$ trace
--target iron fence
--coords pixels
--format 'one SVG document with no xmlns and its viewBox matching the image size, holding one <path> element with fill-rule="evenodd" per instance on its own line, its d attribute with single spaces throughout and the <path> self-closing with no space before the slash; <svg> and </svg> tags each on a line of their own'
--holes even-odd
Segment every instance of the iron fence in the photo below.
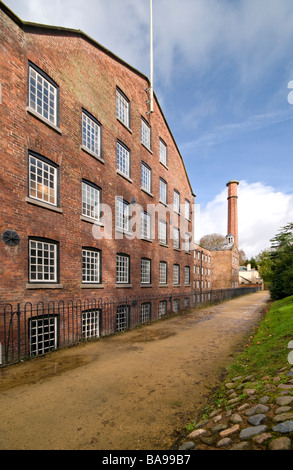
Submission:
<svg viewBox="0 0 293 470">
<path fill-rule="evenodd" d="M 0 366 L 11 364 L 30 357 L 45 354 L 51 351 L 77 344 L 81 342 L 121 332 L 160 319 L 165 316 L 183 312 L 187 309 L 194 308 L 205 303 L 215 303 L 258 291 L 259 287 L 242 288 L 215 290 L 200 292 L 195 291 L 188 294 L 177 294 L 173 293 L 156 296 L 125 297 L 81 300 L 53 301 L 46 303 L 40 302 L 34 305 L 29 302 L 22 304 L 7 303 L 0 307 Z"/>
</svg>

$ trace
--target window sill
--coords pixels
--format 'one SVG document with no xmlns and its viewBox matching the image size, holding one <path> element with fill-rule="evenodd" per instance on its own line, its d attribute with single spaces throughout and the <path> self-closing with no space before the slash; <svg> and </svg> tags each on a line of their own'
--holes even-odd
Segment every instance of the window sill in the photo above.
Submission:
<svg viewBox="0 0 293 470">
<path fill-rule="evenodd" d="M 141 141 L 142 146 L 150 153 L 153 155 L 153 151 L 149 148 L 143 143 Z"/>
<path fill-rule="evenodd" d="M 43 117 L 35 111 L 29 107 L 26 107 L 26 109 L 27 113 L 28 113 L 35 117 L 42 122 L 47 125 L 58 133 L 62 135 L 62 130 L 57 126 L 52 123 L 48 120 Z"/>
<path fill-rule="evenodd" d="M 151 243 L 154 241 L 152 239 L 142 238 L 140 239 L 146 242 Z"/>
<path fill-rule="evenodd" d="M 80 287 L 82 289 L 104 289 L 104 284 L 94 284 L 88 283 L 90 284 L 81 284 Z"/>
<path fill-rule="evenodd" d="M 132 284 L 115 284 L 115 287 L 118 288 L 131 288 L 133 287 Z"/>
<path fill-rule="evenodd" d="M 161 242 L 159 242 L 159 245 L 163 247 L 169 248 L 169 245 Z"/>
<path fill-rule="evenodd" d="M 56 284 L 42 283 L 38 283 L 32 284 L 34 283 L 28 283 L 30 284 L 26 284 L 26 288 L 29 289 L 62 289 L 63 287 L 63 285 L 61 284 Z"/>
<path fill-rule="evenodd" d="M 159 199 L 159 203 L 160 203 L 166 207 L 169 207 L 167 203 L 160 200 Z"/>
<path fill-rule="evenodd" d="M 161 161 L 159 161 L 159 162 L 162 166 L 168 170 L 168 166 L 166 165 Z"/>
<path fill-rule="evenodd" d="M 141 284 L 140 287 L 143 288 L 151 288 L 154 286 L 151 284 Z"/>
<path fill-rule="evenodd" d="M 160 283 L 159 288 L 169 287 L 169 284 L 161 284 Z"/>
<path fill-rule="evenodd" d="M 133 183 L 132 179 L 125 175 L 121 172 L 118 170 L 116 170 L 116 173 L 131 183 Z"/>
<path fill-rule="evenodd" d="M 117 117 L 117 121 L 128 131 L 132 134 L 132 130 L 121 120 L 118 118 Z"/>
<path fill-rule="evenodd" d="M 181 249 L 179 248 L 174 248 L 173 246 L 174 251 L 181 252 Z"/>
<path fill-rule="evenodd" d="M 121 229 L 117 227 L 115 227 L 115 232 L 116 234 L 120 234 L 122 236 L 118 236 L 118 239 L 122 239 L 124 238 L 123 235 L 125 235 L 127 239 L 128 238 L 131 237 L 130 239 L 134 238 L 133 237 L 133 233 L 129 231 Z"/>
<path fill-rule="evenodd" d="M 148 191 L 142 187 L 141 186 L 141 190 L 147 194 L 152 197 L 154 197 L 153 194 Z"/>
<path fill-rule="evenodd" d="M 82 221 L 90 223 L 101 226 L 104 226 L 104 224 L 102 224 L 99 220 L 93 219 L 89 217 L 84 216 L 80 216 L 80 220 L 82 220 Z"/>
<path fill-rule="evenodd" d="M 30 197 L 26 197 L 25 201 L 28 203 L 53 211 L 59 213 L 63 213 L 63 209 L 60 208 L 46 203 L 41 201 L 39 201 Z"/>
<path fill-rule="evenodd" d="M 80 149 L 94 158 L 104 164 L 105 163 L 104 159 L 97 155 L 93 152 L 84 146 L 82 145 L 81 144 Z"/>
</svg>

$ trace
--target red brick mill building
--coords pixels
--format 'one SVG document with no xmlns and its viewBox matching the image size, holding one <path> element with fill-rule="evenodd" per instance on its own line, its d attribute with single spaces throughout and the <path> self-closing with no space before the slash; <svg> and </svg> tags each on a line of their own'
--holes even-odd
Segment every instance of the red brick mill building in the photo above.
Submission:
<svg viewBox="0 0 293 470">
<path fill-rule="evenodd" d="M 194 196 L 182 158 L 158 102 L 154 98 L 154 113 L 149 113 L 149 79 L 80 31 L 23 22 L 1 2 L 0 7 L 1 63 L 1 159 L 0 178 L 1 184 L 0 303 L 5 306 L 1 320 L 2 358 L 15 339 L 14 331 L 19 327 L 24 334 L 16 339 L 23 354 L 41 353 L 81 336 L 89 337 L 123 330 L 131 325 L 158 318 L 170 310 L 178 310 L 193 303 L 193 283 L 192 224 Z"/>
<path fill-rule="evenodd" d="M 206 301 L 216 301 L 245 293 L 248 289 L 238 289 L 238 243 L 237 180 L 228 182 L 228 233 L 226 249 L 208 252 L 193 242 L 194 195 L 181 155 L 156 97 L 150 107 L 150 83 L 148 78 L 80 31 L 25 22 L 20 19 L 0 1 L 0 124 L 1 146 L 0 184 L 1 206 L 0 231 L 0 366 L 87 339 L 123 331 Z"/>
</svg>

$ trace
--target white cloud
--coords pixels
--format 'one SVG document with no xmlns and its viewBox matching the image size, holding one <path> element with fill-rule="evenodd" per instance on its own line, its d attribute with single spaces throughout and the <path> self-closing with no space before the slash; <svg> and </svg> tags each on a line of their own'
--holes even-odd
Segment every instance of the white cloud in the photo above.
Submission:
<svg viewBox="0 0 293 470">
<path fill-rule="evenodd" d="M 271 244 L 270 241 L 282 227 L 288 223 L 293 221 L 293 194 L 285 194 L 270 186 L 267 186 L 260 182 L 252 183 L 241 181 L 238 187 L 239 248 L 244 250 L 248 257 L 254 256 L 264 249 L 269 248 Z M 204 235 L 210 233 L 219 233 L 223 235 L 227 235 L 227 187 L 210 202 L 204 208 L 200 208 L 200 215 L 199 226 L 196 227 L 196 239 Z"/>
<path fill-rule="evenodd" d="M 190 67 L 198 72 L 213 71 L 229 62 L 237 65 L 241 80 L 251 80 L 260 75 L 264 77 L 270 66 L 290 52 L 293 36 L 293 7 L 292 0 L 240 0 L 236 2 L 228 0 L 154 0 L 153 5 L 154 33 L 154 49 L 155 69 L 159 79 L 166 83 L 173 81 L 174 74 Z M 149 29 L 149 1 L 144 0 L 66 0 L 25 0 L 6 0 L 7 4 L 24 20 L 80 29 L 143 72 L 148 73 Z"/>
</svg>

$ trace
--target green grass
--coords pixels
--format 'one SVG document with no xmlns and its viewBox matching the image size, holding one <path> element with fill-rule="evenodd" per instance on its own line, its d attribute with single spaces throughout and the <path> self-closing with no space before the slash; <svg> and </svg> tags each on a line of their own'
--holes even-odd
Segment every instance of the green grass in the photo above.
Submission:
<svg viewBox="0 0 293 470">
<path fill-rule="evenodd" d="M 250 338 L 243 352 L 237 357 L 235 362 L 228 368 L 228 375 L 232 377 L 245 374 L 247 375 L 252 374 L 256 377 L 275 374 L 276 371 L 288 364 L 287 358 L 289 351 L 287 348 L 289 340 L 293 340 L 293 295 L 278 301 L 273 302 L 269 311 L 259 326 L 255 335 Z"/>
</svg>

